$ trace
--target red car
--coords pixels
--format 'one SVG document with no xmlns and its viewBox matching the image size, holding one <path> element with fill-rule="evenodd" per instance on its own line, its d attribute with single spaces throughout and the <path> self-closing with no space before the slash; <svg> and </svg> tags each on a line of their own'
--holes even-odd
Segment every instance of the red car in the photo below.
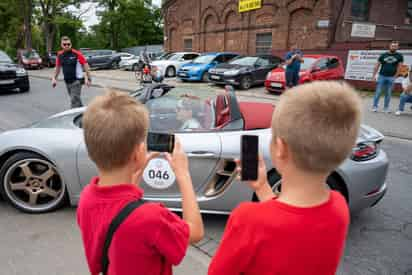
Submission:
<svg viewBox="0 0 412 275">
<path fill-rule="evenodd" d="M 342 62 L 339 57 L 335 56 L 323 55 L 304 55 L 303 58 L 304 62 L 301 64 L 300 77 L 299 83 L 301 84 L 317 80 L 340 80 L 344 79 L 344 68 Z M 283 92 L 285 89 L 285 66 L 281 66 L 268 73 L 266 78 L 265 85 L 266 89 L 270 92 Z"/>
</svg>

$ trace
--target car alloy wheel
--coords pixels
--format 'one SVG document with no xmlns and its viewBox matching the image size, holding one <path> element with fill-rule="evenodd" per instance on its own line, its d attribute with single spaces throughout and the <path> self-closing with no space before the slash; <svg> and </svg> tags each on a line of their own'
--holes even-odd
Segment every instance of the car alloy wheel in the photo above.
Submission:
<svg viewBox="0 0 412 275">
<path fill-rule="evenodd" d="M 174 67 L 172 66 L 171 66 L 167 68 L 166 73 L 166 77 L 174 77 L 176 73 L 176 71 Z"/>
<path fill-rule="evenodd" d="M 240 87 L 242 90 L 246 90 L 250 88 L 252 84 L 252 80 L 250 76 L 246 76 L 242 77 L 242 78 L 240 82 Z"/>
<path fill-rule="evenodd" d="M 18 153 L 7 160 L 0 172 L 0 176 L 1 182 L 0 189 L 6 200 L 10 202 L 14 207 L 24 212 L 33 213 L 42 213 L 54 210 L 62 205 L 66 199 L 66 187 L 56 168 L 51 162 L 36 154 L 32 153 Z"/>
</svg>

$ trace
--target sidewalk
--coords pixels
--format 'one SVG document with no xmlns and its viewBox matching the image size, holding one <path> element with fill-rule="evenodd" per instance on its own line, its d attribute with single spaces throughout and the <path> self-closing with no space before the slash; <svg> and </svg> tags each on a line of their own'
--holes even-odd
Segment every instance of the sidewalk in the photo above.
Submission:
<svg viewBox="0 0 412 275">
<path fill-rule="evenodd" d="M 405 114 L 399 117 L 395 116 L 394 113 L 397 109 L 399 102 L 399 98 L 392 98 L 391 104 L 392 114 L 385 114 L 381 112 L 375 113 L 369 112 L 372 105 L 372 98 L 368 96 L 362 96 L 364 106 L 363 111 L 363 118 L 362 122 L 371 126 L 382 132 L 383 134 L 388 136 L 412 140 L 412 111 L 407 105 Z M 91 72 L 93 86 L 105 88 L 113 88 L 128 91 L 134 91 L 140 87 L 136 80 L 133 72 L 118 70 L 96 70 Z M 279 98 L 279 96 L 266 93 L 263 87 L 258 87 L 245 91 L 237 91 L 239 100 L 249 100 L 254 101 L 275 103 Z M 217 90 L 221 88 L 203 83 L 182 83 L 173 78 L 164 80 L 166 84 L 192 87 L 195 89 L 200 85 L 208 87 Z M 29 76 L 47 79 L 51 79 L 54 69 L 44 69 L 42 70 L 33 70 L 29 71 Z M 383 104 L 383 98 L 381 98 L 381 107 Z"/>
</svg>

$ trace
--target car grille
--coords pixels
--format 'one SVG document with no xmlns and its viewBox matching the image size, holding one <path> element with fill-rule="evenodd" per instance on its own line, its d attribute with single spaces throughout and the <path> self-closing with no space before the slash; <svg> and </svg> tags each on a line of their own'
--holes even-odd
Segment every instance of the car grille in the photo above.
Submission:
<svg viewBox="0 0 412 275">
<path fill-rule="evenodd" d="M 187 69 L 181 68 L 180 71 L 183 72 L 189 72 L 189 69 Z"/>
<path fill-rule="evenodd" d="M 16 72 L 14 71 L 0 71 L 0 80 L 12 79 L 16 78 Z"/>
</svg>

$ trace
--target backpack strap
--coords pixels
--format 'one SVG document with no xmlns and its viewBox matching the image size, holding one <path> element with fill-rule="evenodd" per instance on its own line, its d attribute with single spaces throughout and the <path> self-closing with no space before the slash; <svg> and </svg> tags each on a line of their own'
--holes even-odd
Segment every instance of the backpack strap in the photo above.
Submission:
<svg viewBox="0 0 412 275">
<path fill-rule="evenodd" d="M 103 249 L 102 259 L 101 263 L 102 267 L 102 274 L 105 275 L 107 274 L 109 263 L 108 252 L 114 234 L 118 228 L 127 217 L 137 208 L 143 204 L 144 204 L 144 200 L 137 200 L 129 203 L 118 213 L 112 221 L 107 232 L 105 241 Z"/>
</svg>

